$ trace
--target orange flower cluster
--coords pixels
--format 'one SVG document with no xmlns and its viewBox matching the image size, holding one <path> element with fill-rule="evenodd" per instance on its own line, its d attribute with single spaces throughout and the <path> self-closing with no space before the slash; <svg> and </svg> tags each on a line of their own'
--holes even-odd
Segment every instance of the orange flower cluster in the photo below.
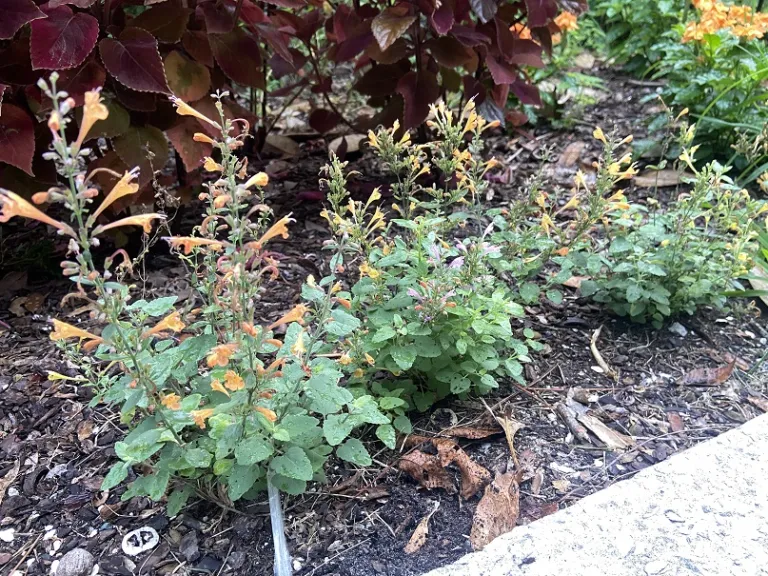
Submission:
<svg viewBox="0 0 768 576">
<path fill-rule="evenodd" d="M 700 12 L 699 22 L 688 22 L 682 38 L 682 42 L 701 41 L 706 35 L 715 33 L 726 28 L 735 36 L 750 40 L 762 38 L 768 31 L 768 13 L 756 12 L 749 6 L 726 5 L 716 0 L 693 0 L 693 4 Z"/>
</svg>

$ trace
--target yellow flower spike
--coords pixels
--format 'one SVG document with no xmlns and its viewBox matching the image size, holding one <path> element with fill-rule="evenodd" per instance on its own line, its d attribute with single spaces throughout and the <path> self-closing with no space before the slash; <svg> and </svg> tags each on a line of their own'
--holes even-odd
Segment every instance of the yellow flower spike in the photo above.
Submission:
<svg viewBox="0 0 768 576">
<path fill-rule="evenodd" d="M 210 385 L 211 389 L 218 392 L 222 393 L 229 397 L 230 396 L 229 392 L 221 383 L 218 379 L 212 379 Z"/>
<path fill-rule="evenodd" d="M 78 136 L 73 146 L 74 150 L 79 150 L 89 131 L 98 120 L 107 120 L 109 113 L 107 108 L 102 102 L 100 94 L 100 90 L 93 90 L 85 93 L 84 98 L 83 116 Z"/>
<path fill-rule="evenodd" d="M 0 223 L 8 222 L 11 218 L 16 216 L 36 220 L 49 225 L 59 230 L 64 234 L 76 238 L 77 236 L 72 227 L 62 222 L 56 220 L 50 217 L 38 209 L 26 200 L 18 195 L 7 190 L 0 189 Z"/>
<path fill-rule="evenodd" d="M 158 334 L 166 331 L 170 331 L 176 333 L 182 331 L 186 326 L 182 320 L 178 311 L 175 311 L 164 318 L 153 327 L 142 334 L 142 338 L 146 338 L 152 335 Z"/>
<path fill-rule="evenodd" d="M 201 429 L 206 429 L 206 420 L 210 418 L 214 414 L 214 409 L 203 409 L 199 410 L 195 410 L 189 413 L 197 426 Z"/>
<path fill-rule="evenodd" d="M 366 210 L 370 205 L 371 203 L 377 201 L 381 199 L 381 193 L 379 187 L 376 187 L 371 194 L 368 199 L 365 205 Z"/>
<path fill-rule="evenodd" d="M 296 221 L 290 217 L 291 213 L 278 221 L 269 228 L 257 241 L 246 244 L 247 249 L 261 250 L 266 243 L 271 239 L 280 236 L 284 239 L 289 238 L 288 225 L 289 224 Z"/>
<path fill-rule="evenodd" d="M 633 135 L 627 135 L 620 143 L 620 145 L 624 145 L 627 144 L 632 143 L 634 138 Z"/>
<path fill-rule="evenodd" d="M 544 214 L 541 219 L 541 225 L 545 232 L 548 237 L 550 236 L 550 228 L 554 228 L 554 223 L 551 218 L 548 214 Z"/>
<path fill-rule="evenodd" d="M 228 389 L 232 391 L 236 391 L 244 388 L 245 386 L 244 380 L 233 370 L 229 370 L 225 372 L 224 381 L 224 386 Z"/>
<path fill-rule="evenodd" d="M 379 149 L 380 145 L 379 141 L 375 133 L 371 130 L 369 130 L 368 133 L 368 145 L 376 149 Z"/>
<path fill-rule="evenodd" d="M 303 304 L 298 304 L 282 317 L 267 327 L 267 330 L 272 330 L 281 325 L 297 322 L 302 326 L 304 323 L 304 316 L 309 312 L 309 308 Z"/>
<path fill-rule="evenodd" d="M 181 399 L 179 395 L 174 393 L 170 393 L 162 396 L 161 399 L 161 404 L 165 407 L 171 410 L 181 410 Z"/>
<path fill-rule="evenodd" d="M 135 168 L 130 171 L 126 172 L 113 188 L 90 218 L 93 223 L 96 219 L 109 206 L 122 197 L 134 194 L 139 191 L 139 184 L 132 181 L 138 177 L 138 168 Z"/>
<path fill-rule="evenodd" d="M 561 211 L 571 210 L 577 208 L 580 204 L 580 200 L 577 196 L 573 195 L 570 199 L 561 209 Z"/>
<path fill-rule="evenodd" d="M 124 226 L 139 226 L 143 228 L 144 233 L 149 234 L 152 229 L 152 222 L 155 220 L 165 220 L 166 216 L 158 213 L 151 213 L 147 214 L 142 214 L 124 218 L 108 224 L 98 226 L 93 229 L 92 235 L 96 236 L 108 230 Z"/>
<path fill-rule="evenodd" d="M 248 189 L 254 185 L 260 188 L 266 187 L 269 182 L 269 176 L 264 172 L 260 172 L 253 175 L 244 185 L 245 188 Z"/>
<path fill-rule="evenodd" d="M 181 116 L 192 116 L 215 127 L 219 130 L 222 129 L 220 124 L 199 112 L 177 97 L 173 96 L 170 99 L 176 109 L 177 114 Z"/>
<path fill-rule="evenodd" d="M 216 145 L 217 143 L 216 141 L 204 133 L 196 132 L 193 136 L 193 141 L 212 145 Z"/>
<path fill-rule="evenodd" d="M 604 144 L 608 144 L 605 136 L 601 128 L 600 127 L 596 127 L 593 132 L 593 137 L 598 140 L 604 143 Z"/>
<path fill-rule="evenodd" d="M 237 343 L 230 343 L 228 344 L 221 344 L 211 349 L 206 359 L 206 363 L 209 368 L 226 366 L 229 362 L 230 357 L 237 351 Z"/>
<path fill-rule="evenodd" d="M 372 366 L 375 364 L 375 360 L 374 359 L 370 354 L 366 353 L 365 353 L 364 357 L 367 363 L 371 366 Z"/>
<path fill-rule="evenodd" d="M 304 338 L 304 331 L 302 330 L 298 335 L 295 342 L 291 348 L 291 354 L 298 358 L 299 358 L 306 353 L 306 349 L 304 343 L 303 336 Z"/>
<path fill-rule="evenodd" d="M 216 197 L 213 202 L 213 208 L 220 209 L 227 205 L 232 199 L 231 195 L 226 194 Z"/>
<path fill-rule="evenodd" d="M 212 251 L 217 251 L 222 249 L 223 245 L 222 241 L 195 237 L 165 237 L 164 240 L 168 241 L 172 249 L 183 249 L 183 253 L 186 255 L 190 254 L 194 247 L 205 246 L 209 247 Z"/>
</svg>

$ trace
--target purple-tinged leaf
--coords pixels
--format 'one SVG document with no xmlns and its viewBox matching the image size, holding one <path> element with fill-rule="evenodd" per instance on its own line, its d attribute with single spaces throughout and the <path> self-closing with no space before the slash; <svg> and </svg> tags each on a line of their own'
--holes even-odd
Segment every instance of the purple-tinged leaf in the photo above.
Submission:
<svg viewBox="0 0 768 576">
<path fill-rule="evenodd" d="M 494 55 L 489 54 L 486 60 L 487 67 L 491 74 L 493 80 L 495 84 L 512 84 L 518 79 L 518 75 L 516 67 L 509 65 L 498 57 Z"/>
<path fill-rule="evenodd" d="M 473 11 L 481 22 L 484 23 L 490 22 L 496 14 L 498 10 L 497 0 L 468 0 Z"/>
<path fill-rule="evenodd" d="M 140 92 L 129 89 L 117 81 L 112 81 L 112 88 L 117 98 L 124 106 L 130 110 L 141 112 L 154 112 L 157 108 L 157 103 L 155 94 L 147 92 Z"/>
<path fill-rule="evenodd" d="M 237 28 L 226 34 L 210 34 L 209 39 L 214 58 L 226 76 L 238 84 L 260 88 L 264 88 L 264 78 L 261 70 L 262 66 L 261 52 L 259 44 L 255 37 L 248 33 L 242 28 Z"/>
<path fill-rule="evenodd" d="M 182 41 L 182 46 L 196 61 L 209 67 L 213 67 L 215 62 L 213 56 L 210 46 L 207 33 L 204 31 L 194 31 L 188 30 L 183 34 Z"/>
<path fill-rule="evenodd" d="M 50 0 L 47 4 L 47 8 L 53 8 L 64 5 L 71 5 L 80 8 L 84 9 L 89 7 L 94 4 L 97 0 Z"/>
<path fill-rule="evenodd" d="M 99 42 L 99 48 L 102 60 L 110 74 L 119 82 L 130 89 L 141 92 L 169 93 L 164 68 L 158 49 L 157 42 L 152 34 L 139 28 L 127 27 L 123 31 L 118 39 L 106 38 Z"/>
<path fill-rule="evenodd" d="M 253 27 L 257 34 L 281 57 L 288 62 L 292 62 L 293 56 L 288 45 L 290 38 L 282 33 L 271 24 L 256 24 Z"/>
<path fill-rule="evenodd" d="M 69 6 L 61 6 L 54 8 L 42 8 L 48 17 L 31 22 L 30 52 L 33 69 L 58 70 L 69 69 L 79 66 L 93 49 L 98 38 L 99 32 L 98 20 L 89 14 L 82 12 L 74 13 Z"/>
<path fill-rule="evenodd" d="M 210 34 L 224 34 L 233 30 L 235 26 L 234 13 L 235 7 L 226 3 L 213 0 L 207 0 L 197 4 L 196 11 L 196 16 L 205 22 L 207 32 Z"/>
<path fill-rule="evenodd" d="M 11 39 L 19 29 L 27 23 L 37 19 L 41 19 L 46 17 L 45 13 L 40 10 L 32 0 L 0 0 L 0 28 L 0 40 Z"/>
<path fill-rule="evenodd" d="M 540 68 L 544 67 L 544 63 L 541 56 L 542 48 L 536 43 L 531 40 L 525 39 L 514 39 L 512 54 L 508 61 L 513 64 L 529 66 Z"/>
<path fill-rule="evenodd" d="M 482 45 L 486 45 L 491 43 L 491 39 L 486 35 L 480 32 L 475 29 L 455 24 L 451 30 L 451 35 L 464 45 L 468 47 L 476 47 Z"/>
<path fill-rule="evenodd" d="M 140 186 L 144 186 L 152 180 L 154 173 L 164 167 L 168 159 L 168 143 L 163 133 L 154 126 L 132 126 L 129 130 L 112 141 L 114 149 L 122 161 L 129 166 L 138 166 L 140 170 L 139 179 Z"/>
<path fill-rule="evenodd" d="M 538 106 L 542 105 L 541 97 L 537 88 L 519 77 L 516 81 L 510 84 L 510 89 L 520 101 L 523 104 Z"/>
<path fill-rule="evenodd" d="M 143 29 L 151 33 L 159 42 L 173 44 L 179 42 L 187 28 L 189 17 L 192 11 L 182 7 L 176 0 L 166 0 L 165 2 L 153 6 L 139 15 L 130 22 L 130 26 Z"/>
<path fill-rule="evenodd" d="M 336 113 L 332 111 L 324 109 L 316 109 L 309 115 L 309 126 L 321 134 L 324 134 L 328 132 L 338 125 L 342 118 Z"/>
<path fill-rule="evenodd" d="M 397 85 L 397 92 L 403 97 L 404 103 L 403 128 L 408 130 L 419 125 L 427 118 L 429 111 L 429 106 L 439 98 L 439 88 L 436 75 L 422 69 L 420 74 L 414 71 L 409 72 L 401 78 Z"/>
<path fill-rule="evenodd" d="M 201 127 L 199 122 L 195 119 L 191 117 L 184 117 L 179 119 L 176 125 L 166 131 L 166 135 L 181 158 L 187 171 L 190 172 L 200 167 L 205 157 L 211 155 L 212 145 L 192 140 L 195 132 L 201 132 Z"/>
<path fill-rule="evenodd" d="M 355 85 L 355 89 L 360 93 L 369 96 L 387 96 L 396 92 L 397 86 L 400 80 L 410 69 L 410 63 L 408 59 L 404 59 L 396 63 L 384 65 L 379 65 L 371 69 L 362 76 Z"/>
<path fill-rule="evenodd" d="M 31 117 L 22 109 L 14 105 L 7 103 L 3 105 L 0 117 L 0 162 L 15 166 L 33 177 L 32 164 L 35 149 L 34 128 L 34 123 Z"/>
<path fill-rule="evenodd" d="M 35 71 L 32 68 L 30 59 L 28 38 L 21 37 L 15 40 L 4 50 L 0 51 L 0 83 L 6 84 L 12 86 L 18 86 L 31 85 L 36 83 L 43 73 Z"/>
<path fill-rule="evenodd" d="M 285 8 L 297 9 L 306 6 L 307 2 L 304 0 L 264 0 L 266 3 Z"/>
<path fill-rule="evenodd" d="M 337 45 L 332 59 L 336 62 L 344 62 L 352 60 L 371 45 L 374 41 L 374 34 L 369 31 L 359 35 L 348 39 Z"/>
<path fill-rule="evenodd" d="M 544 26 L 557 15 L 558 7 L 555 0 L 525 0 L 528 16 L 527 24 L 529 28 L 540 27 Z"/>
<path fill-rule="evenodd" d="M 402 4 L 393 7 L 387 8 L 375 17 L 371 23 L 371 30 L 382 51 L 390 47 L 397 39 L 401 37 L 417 18 L 417 14 L 410 14 L 407 5 Z"/>
<path fill-rule="evenodd" d="M 431 26 L 440 35 L 445 35 L 451 30 L 455 22 L 454 13 L 452 4 L 446 0 L 442 3 L 429 18 Z"/>
</svg>

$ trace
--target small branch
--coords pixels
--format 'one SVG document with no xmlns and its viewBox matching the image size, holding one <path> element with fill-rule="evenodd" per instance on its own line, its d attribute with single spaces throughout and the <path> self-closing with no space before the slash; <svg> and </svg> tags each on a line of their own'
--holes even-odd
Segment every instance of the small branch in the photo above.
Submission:
<svg viewBox="0 0 768 576">
<path fill-rule="evenodd" d="M 618 380 L 618 375 L 605 361 L 597 348 L 596 344 L 602 329 L 601 325 L 592 335 L 590 343 L 590 351 L 600 367 L 607 375 L 615 380 Z"/>
</svg>

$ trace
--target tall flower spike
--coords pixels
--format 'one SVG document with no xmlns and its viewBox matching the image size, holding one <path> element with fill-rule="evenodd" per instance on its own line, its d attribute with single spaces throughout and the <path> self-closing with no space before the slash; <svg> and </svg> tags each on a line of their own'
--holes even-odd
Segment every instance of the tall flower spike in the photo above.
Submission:
<svg viewBox="0 0 768 576">
<path fill-rule="evenodd" d="M 215 127 L 219 130 L 221 130 L 221 125 L 217 122 L 211 119 L 199 112 L 177 97 L 173 96 L 170 99 L 176 109 L 177 114 L 183 116 L 192 116 Z"/>
<path fill-rule="evenodd" d="M 284 217 L 271 226 L 257 241 L 248 243 L 246 248 L 257 250 L 261 250 L 264 245 L 271 239 L 278 236 L 282 236 L 286 240 L 289 236 L 287 225 L 296 220 L 290 218 L 290 214 Z"/>
<path fill-rule="evenodd" d="M 0 188 L 0 223 L 9 221 L 12 217 L 17 216 L 39 221 L 58 229 L 63 233 L 76 239 L 76 234 L 72 227 L 62 222 L 56 220 L 48 216 L 30 203 L 15 193 Z"/>
<path fill-rule="evenodd" d="M 97 217 L 108 207 L 121 197 L 134 194 L 139 190 L 139 184 L 132 181 L 137 178 L 139 169 L 136 167 L 130 171 L 126 172 L 120 180 L 115 185 L 102 202 L 98 209 L 92 214 L 91 221 L 95 222 Z"/>
<path fill-rule="evenodd" d="M 73 146 L 75 150 L 79 150 L 81 146 L 94 124 L 99 120 L 107 120 L 109 113 L 107 108 L 103 103 L 100 94 L 100 89 L 86 92 L 84 97 L 85 101 L 82 121 L 77 139 Z"/>
<path fill-rule="evenodd" d="M 108 224 L 97 226 L 93 231 L 93 237 L 110 229 L 125 226 L 141 226 L 144 232 L 148 234 L 151 232 L 152 222 L 157 219 L 162 220 L 166 219 L 165 215 L 157 213 L 151 213 L 147 214 L 141 214 L 124 218 Z"/>
</svg>

